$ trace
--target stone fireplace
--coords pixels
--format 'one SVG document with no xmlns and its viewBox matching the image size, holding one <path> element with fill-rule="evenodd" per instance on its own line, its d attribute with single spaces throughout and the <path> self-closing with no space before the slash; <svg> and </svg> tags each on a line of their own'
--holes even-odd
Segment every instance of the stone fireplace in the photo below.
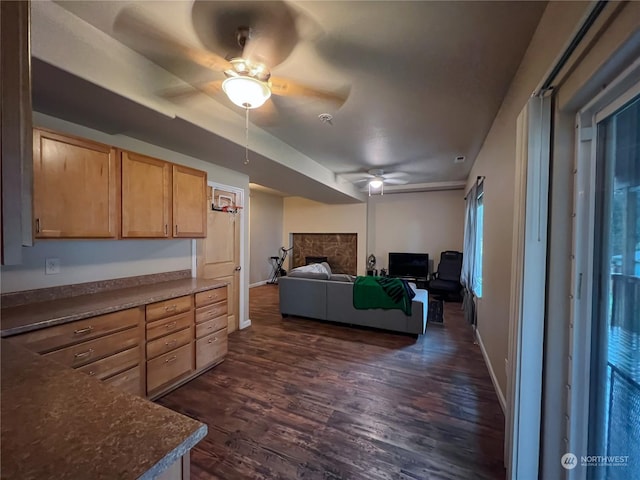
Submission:
<svg viewBox="0 0 640 480">
<path fill-rule="evenodd" d="M 311 258 L 316 257 L 326 257 L 333 273 L 357 274 L 357 233 L 292 233 L 292 240 L 293 250 L 291 268 L 305 265 L 307 257 Z"/>
</svg>

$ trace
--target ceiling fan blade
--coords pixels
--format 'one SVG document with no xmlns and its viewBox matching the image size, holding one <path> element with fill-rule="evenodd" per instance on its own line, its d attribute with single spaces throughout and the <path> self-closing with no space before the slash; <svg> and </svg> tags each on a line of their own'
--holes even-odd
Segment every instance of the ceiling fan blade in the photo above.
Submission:
<svg viewBox="0 0 640 480">
<path fill-rule="evenodd" d="M 388 173 L 384 173 L 382 176 L 385 180 L 389 179 L 400 178 L 405 178 L 410 177 L 410 175 L 404 172 L 392 172 Z"/>
<path fill-rule="evenodd" d="M 127 44 L 139 51 L 164 54 L 169 53 L 187 58 L 195 63 L 211 70 L 222 72 L 232 68 L 231 64 L 224 58 L 212 52 L 185 44 L 177 37 L 160 29 L 149 19 L 142 15 L 138 9 L 128 8 L 121 11 L 116 18 L 114 24 L 114 31 L 129 40 Z"/>
<path fill-rule="evenodd" d="M 223 93 L 222 86 L 223 80 L 217 80 L 198 85 L 195 86 L 204 93 L 210 96 L 215 97 Z"/>
<path fill-rule="evenodd" d="M 385 176 L 384 180 L 384 184 L 395 185 L 400 185 L 409 184 L 408 180 L 393 178 L 386 178 Z"/>
<path fill-rule="evenodd" d="M 158 92 L 158 95 L 168 99 L 177 99 L 182 97 L 186 97 L 194 95 L 200 92 L 204 93 L 212 97 L 217 97 L 222 91 L 221 84 L 222 86 L 222 80 L 215 80 L 217 81 L 204 82 L 192 85 L 182 85 L 175 87 L 166 88 Z"/>
<path fill-rule="evenodd" d="M 319 90 L 299 83 L 291 80 L 272 76 L 269 81 L 270 86 L 273 94 L 283 96 L 300 96 L 316 98 L 331 101 L 341 106 L 347 100 L 347 95 L 331 92 Z"/>
<path fill-rule="evenodd" d="M 276 124 L 279 120 L 280 114 L 277 107 L 272 99 L 268 99 L 261 107 L 250 110 L 250 121 L 255 124 L 262 127 L 269 126 Z"/>
<path fill-rule="evenodd" d="M 374 177 L 373 175 L 363 172 L 351 172 L 349 173 L 344 173 L 338 174 L 341 178 L 350 182 L 354 182 L 354 183 L 367 181 Z"/>
</svg>

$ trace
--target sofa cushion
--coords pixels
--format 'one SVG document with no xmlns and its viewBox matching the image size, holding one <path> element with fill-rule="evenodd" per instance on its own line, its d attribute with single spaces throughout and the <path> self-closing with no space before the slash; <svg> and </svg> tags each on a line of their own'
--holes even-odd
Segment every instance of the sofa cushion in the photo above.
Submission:
<svg viewBox="0 0 640 480">
<path fill-rule="evenodd" d="M 333 274 L 330 276 L 330 280 L 333 281 L 349 283 L 353 283 L 354 282 L 356 277 L 352 275 L 344 274 Z"/>
</svg>

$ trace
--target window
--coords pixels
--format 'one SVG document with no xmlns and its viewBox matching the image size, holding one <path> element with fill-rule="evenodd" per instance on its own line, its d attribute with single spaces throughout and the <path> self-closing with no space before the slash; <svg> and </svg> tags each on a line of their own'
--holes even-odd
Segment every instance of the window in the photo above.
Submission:
<svg viewBox="0 0 640 480">
<path fill-rule="evenodd" d="M 483 254 L 483 215 L 484 211 L 483 200 L 483 182 L 478 185 L 477 192 L 476 220 L 475 243 L 475 248 L 474 283 L 473 290 L 477 298 L 482 298 L 483 284 L 482 280 L 483 276 L 482 264 Z"/>
<path fill-rule="evenodd" d="M 640 470 L 640 315 L 640 272 L 638 266 L 640 249 L 640 96 L 597 124 L 596 165 L 594 277 L 594 308 L 592 321 L 591 377 L 590 386 L 590 423 L 588 455 L 625 456 L 616 464 L 587 464 L 587 478 L 595 480 L 609 480 L 630 478 L 629 474 Z"/>
</svg>

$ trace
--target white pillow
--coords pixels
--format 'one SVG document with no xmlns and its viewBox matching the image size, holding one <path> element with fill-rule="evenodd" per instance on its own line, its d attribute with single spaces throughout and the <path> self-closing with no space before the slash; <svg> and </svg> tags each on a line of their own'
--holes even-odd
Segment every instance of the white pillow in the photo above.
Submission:
<svg viewBox="0 0 640 480">
<path fill-rule="evenodd" d="M 297 267 L 291 270 L 288 275 L 292 277 L 314 278 L 319 279 L 330 279 L 330 274 L 324 265 L 318 263 Z"/>
</svg>

